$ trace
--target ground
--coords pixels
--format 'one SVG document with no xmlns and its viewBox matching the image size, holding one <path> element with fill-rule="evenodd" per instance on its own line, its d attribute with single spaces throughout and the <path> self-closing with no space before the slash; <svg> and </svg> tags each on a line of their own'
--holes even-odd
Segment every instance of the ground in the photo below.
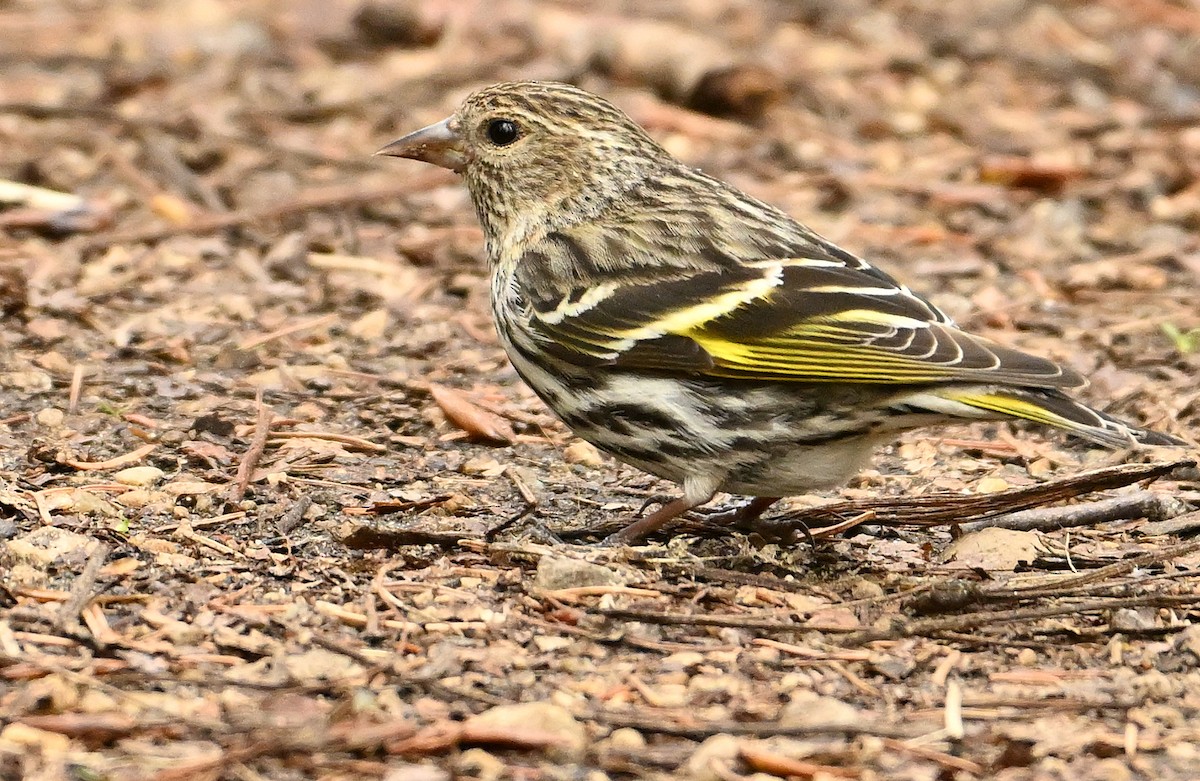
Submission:
<svg viewBox="0 0 1200 781">
<path fill-rule="evenodd" d="M 1190 465 L 1200 425 L 1200 7 L 1186 1 L 1021 2 L 659 0 L 529 1 L 12 0 L 0 4 L 0 394 L 0 779 L 350 779 L 539 778 L 1190 779 L 1200 766 L 1200 474 Z M 789 500 L 770 529 L 733 530 L 700 516 L 639 548 L 600 548 L 594 542 L 672 487 L 601 457 L 567 432 L 513 374 L 491 329 L 481 235 L 465 192 L 452 173 L 371 154 L 396 136 L 446 116 L 469 90 L 508 77 L 567 79 L 612 98 L 680 158 L 776 204 L 923 291 L 971 330 L 1062 361 L 1089 376 L 1086 401 L 1191 441 L 1192 448 L 1110 453 L 1040 431 L 987 425 L 913 434 L 887 449 L 846 489 Z"/>
</svg>

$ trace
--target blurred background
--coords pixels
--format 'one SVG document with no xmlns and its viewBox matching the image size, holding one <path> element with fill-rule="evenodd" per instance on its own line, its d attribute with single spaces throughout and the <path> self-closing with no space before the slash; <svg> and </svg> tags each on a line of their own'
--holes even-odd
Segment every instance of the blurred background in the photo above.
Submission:
<svg viewBox="0 0 1200 781">
<path fill-rule="evenodd" d="M 672 777 L 706 733 L 653 737 L 660 726 L 771 720 L 901 721 L 944 736 L 956 665 L 979 692 L 967 757 L 904 752 L 871 736 L 861 757 L 833 733 L 802 751 L 888 778 L 983 777 L 991 767 L 1036 765 L 1061 778 L 1139 778 L 1195 777 L 1194 731 L 1186 700 L 1197 645 L 1172 601 L 1077 616 L 1069 606 L 1048 623 L 961 624 L 980 635 L 913 637 L 844 655 L 767 642 L 744 629 L 613 624 L 580 596 L 546 597 L 540 563 L 492 548 L 487 533 L 535 518 L 556 529 L 621 522 L 666 486 L 607 460 L 568 433 L 515 377 L 492 330 L 482 238 L 464 188 L 451 172 L 371 154 L 400 135 L 447 116 L 470 90 L 504 79 L 566 79 L 612 99 L 680 158 L 777 205 L 925 293 L 970 329 L 1070 364 L 1093 380 L 1083 397 L 1099 407 L 1195 441 L 1200 412 L 1200 7 L 1194 0 L 593 0 L 0 0 L 0 609 L 1 709 L 26 719 L 0 734 L 0 778 L 96 777 L 217 778 L 356 778 L 419 779 L 386 753 L 416 750 L 389 732 L 349 745 L 357 720 L 406 719 L 448 737 L 473 713 L 498 703 L 556 698 L 581 752 L 619 723 L 602 717 L 645 711 L 639 730 L 600 765 L 623 777 Z M 901 617 L 902 596 L 955 577 L 986 579 L 1028 565 L 1065 573 L 1173 548 L 1189 525 L 1152 533 L 1139 519 L 1024 538 L 1019 554 L 975 566 L 937 557 L 950 531 L 885 531 L 808 545 L 762 547 L 737 536 L 672 550 L 679 574 L 651 558 L 620 575 L 614 604 L 792 622 L 800 614 L 835 632 Z M 1113 457 L 1077 442 L 985 425 L 912 435 L 886 451 L 850 486 L 817 499 L 998 491 L 1080 471 Z M 1145 577 L 1194 599 L 1195 553 Z M 1153 498 L 1185 495 L 1185 476 L 1155 484 Z M 541 776 L 520 768 L 513 777 L 566 777 L 547 759 Z M 1114 570 L 1111 595 L 1126 596 L 1125 569 Z M 816 629 L 803 636 L 821 650 L 836 646 Z M 373 536 L 376 522 L 400 526 L 396 537 Z"/>
</svg>

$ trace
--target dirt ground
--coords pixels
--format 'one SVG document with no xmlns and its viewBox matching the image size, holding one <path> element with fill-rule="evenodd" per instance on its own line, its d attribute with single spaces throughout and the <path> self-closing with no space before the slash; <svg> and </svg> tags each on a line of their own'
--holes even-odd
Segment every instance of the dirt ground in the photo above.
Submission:
<svg viewBox="0 0 1200 781">
<path fill-rule="evenodd" d="M 0 779 L 618 779 L 1196 779 L 1200 774 L 1200 475 L 1192 465 L 1200 418 L 1200 7 L 1188 0 L 1022 1 L 476 0 L 10 0 L 0 3 L 0 682 Z M 509 77 L 566 79 L 613 99 L 681 158 L 776 204 L 925 292 L 970 329 L 1068 363 L 1092 379 L 1083 396 L 1095 405 L 1190 440 L 1192 449 L 1112 454 L 1042 432 L 987 425 L 912 434 L 841 491 L 793 499 L 775 515 L 778 534 L 732 530 L 701 516 L 637 549 L 601 549 L 593 543 L 671 487 L 611 461 L 572 437 L 516 378 L 492 332 L 480 232 L 464 190 L 451 173 L 371 154 L 398 135 L 444 117 L 470 90 Z"/>
</svg>

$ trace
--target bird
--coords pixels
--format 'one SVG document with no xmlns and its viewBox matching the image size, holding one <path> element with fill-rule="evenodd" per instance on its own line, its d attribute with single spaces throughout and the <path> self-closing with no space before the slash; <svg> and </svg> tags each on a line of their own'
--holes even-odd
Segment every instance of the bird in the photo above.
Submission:
<svg viewBox="0 0 1200 781">
<path fill-rule="evenodd" d="M 1107 447 L 1186 444 L 1175 437 L 1135 426 L 1072 399 L 1067 392 L 1087 384 L 1074 369 L 964 331 L 933 303 L 864 259 L 836 245 L 781 210 L 678 160 L 612 102 L 578 87 L 546 80 L 489 85 L 467 96 L 451 116 L 383 146 L 376 154 L 423 161 L 461 174 L 482 227 L 489 268 L 491 306 L 499 338 L 517 374 L 575 434 L 616 459 L 681 487 L 680 495 L 607 537 L 606 544 L 633 544 L 722 493 L 752 497 L 740 510 L 742 520 L 754 519 L 779 499 L 844 484 L 865 467 L 875 451 L 909 429 L 979 420 L 1029 420 Z"/>
</svg>

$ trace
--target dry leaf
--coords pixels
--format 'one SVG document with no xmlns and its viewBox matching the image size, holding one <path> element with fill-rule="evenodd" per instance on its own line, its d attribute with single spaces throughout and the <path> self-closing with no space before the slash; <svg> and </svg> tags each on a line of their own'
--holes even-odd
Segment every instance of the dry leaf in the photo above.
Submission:
<svg viewBox="0 0 1200 781">
<path fill-rule="evenodd" d="M 473 437 L 501 444 L 510 444 L 516 436 L 510 425 L 502 418 L 476 405 L 461 391 L 437 384 L 430 383 L 429 392 L 449 421 Z"/>
</svg>

